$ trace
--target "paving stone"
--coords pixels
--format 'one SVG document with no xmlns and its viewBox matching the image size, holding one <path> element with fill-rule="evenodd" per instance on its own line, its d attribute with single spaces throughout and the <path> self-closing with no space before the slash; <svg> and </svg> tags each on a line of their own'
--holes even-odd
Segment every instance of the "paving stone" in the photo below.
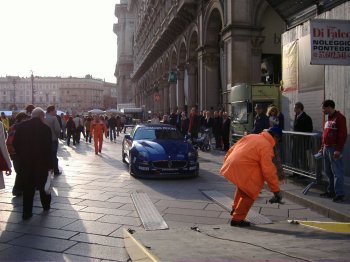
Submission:
<svg viewBox="0 0 350 262">
<path fill-rule="evenodd" d="M 77 198 L 69 198 L 65 197 L 55 196 L 56 197 L 52 197 L 52 201 L 51 204 L 53 204 L 57 203 L 64 204 L 76 205 L 84 200 Z"/>
<path fill-rule="evenodd" d="M 213 203 L 209 203 L 204 209 L 204 210 L 217 211 L 223 212 L 226 211 L 227 213 L 226 209 L 225 209 L 217 204 Z"/>
<path fill-rule="evenodd" d="M 107 215 L 97 220 L 101 222 L 102 222 L 125 225 L 132 226 L 140 226 L 141 224 L 141 223 L 140 219 L 132 217 L 120 216 L 111 215 Z"/>
<path fill-rule="evenodd" d="M 22 221 L 21 224 L 27 225 L 44 227 L 53 228 L 60 228 L 65 226 L 75 221 L 76 219 L 67 218 L 57 217 L 52 217 L 48 214 L 49 215 L 33 215 L 33 217 L 31 219 Z"/>
<path fill-rule="evenodd" d="M 78 204 L 90 207 L 96 207 L 105 208 L 109 208 L 116 209 L 124 205 L 124 203 L 108 202 L 99 201 L 91 200 L 85 200 L 81 202 Z"/>
<path fill-rule="evenodd" d="M 164 220 L 168 223 L 168 221 L 173 221 L 186 222 L 195 224 L 199 224 L 214 225 L 227 224 L 228 222 L 228 220 L 226 219 L 214 218 L 207 217 L 193 216 L 182 215 L 174 214 L 167 214 L 163 216 Z"/>
<path fill-rule="evenodd" d="M 55 203 L 50 206 L 55 209 L 69 210 L 74 211 L 78 211 L 84 208 L 86 208 L 86 206 L 80 205 L 74 205 L 58 203 Z"/>
<path fill-rule="evenodd" d="M 22 220 L 22 214 L 17 212 L 9 211 L 0 211 L 0 221 L 4 222 L 17 223 L 21 222 Z"/>
<path fill-rule="evenodd" d="M 7 249 L 11 247 L 12 246 L 8 244 L 0 243 L 0 258 L 1 256 L 1 251 Z M 1 236 L 2 238 L 2 235 Z"/>
<path fill-rule="evenodd" d="M 303 208 L 305 209 L 295 210 L 289 210 L 289 218 L 294 219 L 308 218 L 323 217 L 317 213 L 312 211 L 309 209 Z"/>
<path fill-rule="evenodd" d="M 100 213 L 84 212 L 85 210 L 76 212 L 78 211 L 61 210 L 57 210 L 50 213 L 50 216 L 56 216 L 61 217 L 72 218 L 82 220 L 96 220 L 105 215 Z"/>
<path fill-rule="evenodd" d="M 0 256 L 2 261 L 59 261 L 67 261 L 73 262 L 77 261 L 88 262 L 99 262 L 99 259 L 94 259 L 86 257 L 72 255 L 68 254 L 64 254 L 39 250 L 16 246 L 11 247 L 6 249 L 0 252 Z"/>
<path fill-rule="evenodd" d="M 117 247 L 123 248 L 124 246 L 124 240 L 123 238 L 113 237 L 109 237 L 91 234 L 81 233 L 79 233 L 70 239 L 70 240 L 87 243 L 93 244 L 97 244 L 101 245 Z"/>
<path fill-rule="evenodd" d="M 136 208 L 133 203 L 131 204 L 126 204 L 122 205 L 119 209 L 124 210 L 136 211 Z M 158 210 L 158 207 L 157 208 Z"/>
<path fill-rule="evenodd" d="M 25 235 L 9 242 L 9 244 L 37 249 L 48 251 L 62 252 L 70 247 L 78 243 L 74 241 L 61 239 L 45 237 L 37 236 Z"/>
<path fill-rule="evenodd" d="M 83 233 L 87 233 L 103 235 L 107 236 L 108 235 L 120 227 L 120 224 L 115 224 L 105 223 L 94 221 L 90 221 L 80 220 L 62 228 L 62 229 L 67 230 L 75 231 Z"/>
<path fill-rule="evenodd" d="M 198 209 L 203 209 L 207 206 L 208 202 L 202 202 L 184 201 L 178 201 L 164 200 L 160 200 L 160 201 L 156 203 L 156 208 L 159 204 L 159 206 L 164 206 L 181 208 Z"/>
<path fill-rule="evenodd" d="M 23 235 L 24 234 L 9 231 L 3 230 L 5 231 L 1 230 L 0 231 L 0 243 L 5 243 L 10 241 Z"/>
<path fill-rule="evenodd" d="M 261 210 L 260 214 L 264 215 L 268 217 L 271 216 L 279 216 L 288 217 L 288 210 L 284 209 L 279 209 L 267 207 L 262 207 Z"/>
<path fill-rule="evenodd" d="M 168 208 L 163 211 L 162 212 L 162 213 L 167 214 L 180 214 L 192 216 L 198 216 L 209 217 L 218 218 L 222 212 L 203 210 L 194 209 L 176 208 Z"/>
<path fill-rule="evenodd" d="M 78 244 L 71 248 L 65 251 L 65 253 L 70 254 L 85 256 L 95 258 L 111 260 L 116 261 L 128 261 L 129 257 L 125 249 L 123 248 L 114 247 L 92 244 L 82 243 L 78 243 Z"/>
<path fill-rule="evenodd" d="M 108 202 L 126 203 L 132 203 L 132 201 L 131 197 L 125 197 L 119 196 L 115 196 L 115 197 L 108 199 Z"/>
<path fill-rule="evenodd" d="M 131 213 L 131 211 L 117 209 L 107 208 L 92 207 L 88 207 L 82 210 L 82 211 L 86 212 L 90 212 L 102 214 L 118 215 L 119 216 L 127 215 Z"/>
</svg>

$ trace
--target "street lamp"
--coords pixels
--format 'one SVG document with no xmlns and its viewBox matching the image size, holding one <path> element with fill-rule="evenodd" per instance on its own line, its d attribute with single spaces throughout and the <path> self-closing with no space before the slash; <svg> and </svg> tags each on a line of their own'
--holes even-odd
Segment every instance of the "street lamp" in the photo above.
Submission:
<svg viewBox="0 0 350 262">
<path fill-rule="evenodd" d="M 32 103 L 34 106 L 34 77 L 32 69 L 31 72 L 31 84 L 32 98 Z"/>
</svg>

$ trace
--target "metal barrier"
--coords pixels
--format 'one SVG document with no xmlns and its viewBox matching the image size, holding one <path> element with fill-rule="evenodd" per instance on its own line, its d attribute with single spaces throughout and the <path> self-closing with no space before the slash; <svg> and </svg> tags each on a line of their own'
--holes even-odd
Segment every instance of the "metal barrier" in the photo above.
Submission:
<svg viewBox="0 0 350 262">
<path fill-rule="evenodd" d="M 287 131 L 283 131 L 283 136 L 282 141 L 280 144 L 280 149 L 283 169 L 294 173 L 303 176 L 313 179 L 313 181 L 303 190 L 303 194 L 306 194 L 311 187 L 322 182 L 322 171 L 323 167 L 322 163 L 322 159 L 315 159 L 314 155 L 320 150 L 321 144 L 322 134 L 318 133 L 308 133 Z"/>
</svg>

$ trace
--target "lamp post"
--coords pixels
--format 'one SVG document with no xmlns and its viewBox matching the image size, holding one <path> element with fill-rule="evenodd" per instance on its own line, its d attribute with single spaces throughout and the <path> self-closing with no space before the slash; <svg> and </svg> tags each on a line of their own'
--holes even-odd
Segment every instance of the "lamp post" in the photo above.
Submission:
<svg viewBox="0 0 350 262">
<path fill-rule="evenodd" d="M 33 106 L 34 104 L 34 77 L 32 69 L 31 71 L 31 89 L 32 93 L 31 91 L 32 95 L 32 100 L 31 98 L 32 101 Z"/>
</svg>

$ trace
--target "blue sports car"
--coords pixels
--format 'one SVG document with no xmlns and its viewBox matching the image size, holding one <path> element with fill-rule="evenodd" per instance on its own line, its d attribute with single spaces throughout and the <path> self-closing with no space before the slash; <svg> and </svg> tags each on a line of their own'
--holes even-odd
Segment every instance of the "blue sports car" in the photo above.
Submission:
<svg viewBox="0 0 350 262">
<path fill-rule="evenodd" d="M 169 178 L 174 177 L 184 177 L 197 176 L 199 169 L 198 156 L 197 151 L 174 126 L 163 124 L 142 124 L 134 127 L 134 128 L 130 134 L 125 135 L 122 146 L 122 161 L 129 164 L 129 173 L 134 176 L 153 177 L 165 177 Z"/>
</svg>

